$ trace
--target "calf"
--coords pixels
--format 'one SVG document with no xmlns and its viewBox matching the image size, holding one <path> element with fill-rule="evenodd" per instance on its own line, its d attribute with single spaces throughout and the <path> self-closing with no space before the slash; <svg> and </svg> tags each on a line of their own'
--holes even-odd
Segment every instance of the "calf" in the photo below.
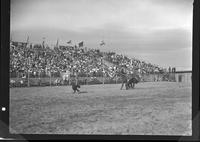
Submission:
<svg viewBox="0 0 200 142">
<path fill-rule="evenodd" d="M 130 88 L 134 88 L 135 87 L 135 83 L 136 84 L 139 82 L 138 79 L 137 80 L 134 76 L 133 78 L 129 79 L 127 83 L 127 88 L 129 89 Z"/>
<path fill-rule="evenodd" d="M 72 83 L 72 88 L 74 92 L 73 93 L 77 92 L 75 91 L 79 92 L 81 91 L 77 88 L 80 88 L 80 85 L 75 83 Z"/>
</svg>

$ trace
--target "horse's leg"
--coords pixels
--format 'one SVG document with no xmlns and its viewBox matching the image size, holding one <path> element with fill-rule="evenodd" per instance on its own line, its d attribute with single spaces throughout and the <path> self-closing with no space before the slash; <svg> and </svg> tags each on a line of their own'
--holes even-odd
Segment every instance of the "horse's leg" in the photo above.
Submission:
<svg viewBox="0 0 200 142">
<path fill-rule="evenodd" d="M 132 88 L 132 82 L 130 81 L 128 85 L 129 88 Z"/>
<path fill-rule="evenodd" d="M 126 83 L 127 85 L 127 89 L 131 88 L 131 84 L 130 80 L 128 81 L 127 79 Z"/>
<path fill-rule="evenodd" d="M 132 88 L 132 83 L 129 82 L 128 87 L 128 88 Z"/>
<path fill-rule="evenodd" d="M 128 90 L 129 86 L 128 88 L 128 82 L 125 83 L 126 90 Z"/>
<path fill-rule="evenodd" d="M 132 82 L 131 84 L 131 88 L 134 88 L 134 83 Z"/>
<path fill-rule="evenodd" d="M 126 87 L 127 80 L 124 80 L 123 78 L 122 82 L 121 91 L 123 87 L 125 85 Z"/>
<path fill-rule="evenodd" d="M 124 82 L 122 82 L 121 89 L 121 91 L 124 85 Z"/>
<path fill-rule="evenodd" d="M 135 87 L 135 83 L 133 83 L 132 86 L 133 89 Z"/>
<path fill-rule="evenodd" d="M 62 80 L 62 85 L 64 85 L 65 81 L 66 80 Z"/>
<path fill-rule="evenodd" d="M 67 83 L 69 82 L 67 77 L 66 84 L 66 85 L 70 85 Z"/>
<path fill-rule="evenodd" d="M 133 88 L 133 83 L 131 83 L 130 86 L 130 88 Z"/>
</svg>

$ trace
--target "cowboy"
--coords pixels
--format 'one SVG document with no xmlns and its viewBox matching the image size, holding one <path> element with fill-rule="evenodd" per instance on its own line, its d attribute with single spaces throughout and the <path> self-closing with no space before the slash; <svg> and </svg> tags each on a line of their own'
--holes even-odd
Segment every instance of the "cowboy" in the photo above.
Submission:
<svg viewBox="0 0 200 142">
<path fill-rule="evenodd" d="M 122 68 L 120 72 L 120 75 L 122 79 L 121 91 L 123 87 L 125 84 L 126 89 L 128 89 L 127 86 L 127 78 L 126 73 L 124 68 Z"/>
</svg>

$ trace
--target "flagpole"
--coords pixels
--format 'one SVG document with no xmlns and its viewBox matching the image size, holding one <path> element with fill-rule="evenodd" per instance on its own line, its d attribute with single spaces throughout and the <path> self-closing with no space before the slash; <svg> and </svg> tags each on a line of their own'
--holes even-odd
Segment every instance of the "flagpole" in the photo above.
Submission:
<svg viewBox="0 0 200 142">
<path fill-rule="evenodd" d="M 43 43 L 42 41 L 43 50 L 45 47 L 45 39 L 47 38 L 43 37 Z"/>
<path fill-rule="evenodd" d="M 57 38 L 56 46 L 58 49 L 59 43 L 59 39 Z"/>
<path fill-rule="evenodd" d="M 29 42 L 29 36 L 27 36 L 25 47 L 25 49 L 26 49 Z"/>
<path fill-rule="evenodd" d="M 102 57 L 102 62 L 103 74 L 103 85 L 105 82 L 105 76 L 104 71 L 105 73 L 104 64 L 104 59 Z M 104 41 L 101 41 L 100 46 L 101 46 L 105 45 Z M 103 56 L 104 58 L 104 53 Z"/>
</svg>

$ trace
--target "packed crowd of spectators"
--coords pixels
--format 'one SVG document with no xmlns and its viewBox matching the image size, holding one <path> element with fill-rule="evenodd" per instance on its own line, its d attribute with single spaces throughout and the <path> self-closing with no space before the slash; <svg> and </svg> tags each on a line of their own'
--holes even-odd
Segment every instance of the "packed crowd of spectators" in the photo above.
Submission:
<svg viewBox="0 0 200 142">
<path fill-rule="evenodd" d="M 137 71 L 142 74 L 147 74 L 158 73 L 162 73 L 166 71 L 167 70 L 163 68 L 158 66 L 159 65 L 154 65 L 150 63 L 145 63 L 147 62 L 143 61 L 133 58 L 129 58 L 126 56 L 117 54 L 114 52 L 108 52 L 110 53 L 106 53 L 106 61 L 107 59 L 110 63 L 111 62 L 117 66 L 125 66 L 129 72 L 137 70 L 135 71 Z"/>
<path fill-rule="evenodd" d="M 97 49 L 89 49 L 81 47 L 75 46 L 55 46 L 53 49 L 47 46 L 47 47 L 37 44 L 36 45 L 17 42 L 11 42 L 10 47 L 10 71 L 11 77 L 27 77 L 29 74 L 29 77 L 41 77 L 50 76 L 59 77 L 61 72 L 68 70 L 73 74 L 78 72 L 79 76 L 85 77 L 88 76 L 94 76 L 99 77 L 104 75 L 108 76 L 110 73 L 114 72 L 121 67 L 125 67 L 128 73 L 135 71 L 135 70 L 142 74 L 152 73 L 159 72 L 164 72 L 165 70 L 164 68 L 132 58 L 128 58 L 127 56 L 117 54 L 114 52 L 102 52 Z"/>
</svg>

